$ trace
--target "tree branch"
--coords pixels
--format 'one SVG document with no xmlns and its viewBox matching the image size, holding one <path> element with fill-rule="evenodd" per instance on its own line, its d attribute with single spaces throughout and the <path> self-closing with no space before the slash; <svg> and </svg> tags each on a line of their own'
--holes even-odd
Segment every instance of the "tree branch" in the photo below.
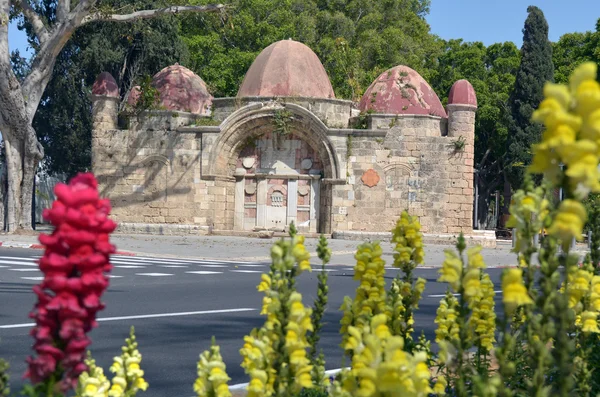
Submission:
<svg viewBox="0 0 600 397">
<path fill-rule="evenodd" d="M 82 25 L 90 22 L 97 21 L 127 22 L 136 20 L 153 18 L 162 15 L 167 15 L 188 12 L 193 12 L 197 13 L 204 12 L 215 12 L 224 10 L 227 6 L 220 4 L 213 4 L 215 5 L 193 6 L 174 6 L 158 9 L 137 11 L 129 14 L 105 14 L 101 12 L 97 12 L 86 16 L 81 23 Z"/>
<path fill-rule="evenodd" d="M 30 23 L 34 31 L 40 42 L 40 43 L 44 43 L 48 39 L 49 35 L 48 31 L 42 20 L 39 15 L 32 7 L 28 0 L 19 0 L 18 4 L 26 18 Z"/>
<path fill-rule="evenodd" d="M 56 13 L 58 22 L 61 22 L 65 20 L 70 12 L 70 0 L 58 0 L 57 5 L 57 9 Z"/>
</svg>

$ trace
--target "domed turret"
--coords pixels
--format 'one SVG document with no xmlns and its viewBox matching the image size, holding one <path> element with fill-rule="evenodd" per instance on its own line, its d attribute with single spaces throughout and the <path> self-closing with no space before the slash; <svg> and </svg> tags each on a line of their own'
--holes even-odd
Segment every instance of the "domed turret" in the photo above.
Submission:
<svg viewBox="0 0 600 397">
<path fill-rule="evenodd" d="M 442 117 L 447 117 L 446 113 L 437 95 L 426 81 L 415 70 L 403 65 L 399 65 L 384 72 L 369 86 L 362 98 L 359 105 L 360 112 L 375 112 L 373 113 L 408 115 L 430 115 Z"/>
<path fill-rule="evenodd" d="M 93 85 L 92 90 L 93 95 L 110 97 L 117 98 L 119 97 L 119 88 L 114 78 L 110 73 L 106 72 L 102 72 L 97 78 Z"/>
<path fill-rule="evenodd" d="M 307 46 L 299 42 L 291 40 L 283 40 L 272 44 L 263 50 L 257 57 L 249 69 L 238 92 L 237 97 L 261 96 L 272 97 L 276 96 L 295 97 L 336 98 L 328 76 L 321 62 L 315 53 Z"/>
<path fill-rule="evenodd" d="M 159 106 L 169 110 L 185 112 L 201 115 L 209 115 L 213 97 L 210 94 L 205 83 L 200 77 L 190 70 L 178 64 L 164 68 L 153 77 L 152 85 L 159 91 Z"/>
<path fill-rule="evenodd" d="M 477 99 L 475 91 L 469 80 L 464 80 L 459 80 L 454 83 L 450 91 L 448 99 L 448 104 L 454 104 L 469 105 L 477 107 Z"/>
</svg>

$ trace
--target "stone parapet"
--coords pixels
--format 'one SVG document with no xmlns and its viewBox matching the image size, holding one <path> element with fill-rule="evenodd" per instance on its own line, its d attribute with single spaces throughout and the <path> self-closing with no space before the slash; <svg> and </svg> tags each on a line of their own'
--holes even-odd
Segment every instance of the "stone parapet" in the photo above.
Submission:
<svg viewBox="0 0 600 397">
<path fill-rule="evenodd" d="M 127 223 L 119 222 L 116 231 L 118 233 L 145 234 L 158 235 L 207 235 L 211 233 L 208 226 L 195 225 L 191 224 L 176 224 L 154 223 Z"/>
<path fill-rule="evenodd" d="M 239 98 L 219 98 L 213 100 L 213 111 L 212 115 L 215 120 L 223 121 L 236 110 L 249 104 L 274 102 L 294 104 L 298 105 L 312 112 L 326 125 L 331 128 L 347 128 L 349 124 L 349 120 L 351 116 L 352 102 L 347 100 L 316 98 L 290 97 L 245 97 Z"/>
</svg>

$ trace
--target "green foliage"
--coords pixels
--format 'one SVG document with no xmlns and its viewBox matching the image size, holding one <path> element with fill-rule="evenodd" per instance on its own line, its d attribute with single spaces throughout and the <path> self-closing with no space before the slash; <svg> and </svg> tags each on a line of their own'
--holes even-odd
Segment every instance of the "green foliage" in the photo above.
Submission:
<svg viewBox="0 0 600 397">
<path fill-rule="evenodd" d="M 139 87 L 140 92 L 139 97 L 135 105 L 134 112 L 136 115 L 144 111 L 149 110 L 156 109 L 159 101 L 159 93 L 157 89 L 152 86 L 152 77 L 148 75 L 139 78 Z"/>
<path fill-rule="evenodd" d="M 475 122 L 475 166 L 479 173 L 478 183 L 480 195 L 479 217 L 483 222 L 487 217 L 491 194 L 503 182 L 502 171 L 506 148 L 509 109 L 508 102 L 509 95 L 513 88 L 520 61 L 520 55 L 517 48 L 512 42 L 498 43 L 486 47 L 480 42 L 467 43 L 460 40 L 450 40 L 443 43 L 441 54 L 428 62 L 429 80 L 432 86 L 444 104 L 447 102 L 447 94 L 454 83 L 460 79 L 467 79 L 473 86 L 477 96 L 478 107 Z"/>
<path fill-rule="evenodd" d="M 160 18 L 123 24 L 95 22 L 78 29 L 58 56 L 52 77 L 46 89 L 33 122 L 40 141 L 44 147 L 46 156 L 43 165 L 49 173 L 65 174 L 67 178 L 81 171 L 89 170 L 91 163 L 91 132 L 92 126 L 91 103 L 88 97 L 92 84 L 102 71 L 109 71 L 117 80 L 122 100 L 131 87 L 144 81 L 144 76 L 152 76 L 161 69 L 177 62 L 185 64 L 188 58 L 187 48 L 179 37 L 179 22 L 176 16 L 166 16 Z M 105 0 L 98 3 L 101 7 L 115 9 L 122 13 L 164 5 L 163 3 L 149 0 Z M 45 0 L 40 3 L 44 17 L 52 24 L 55 19 L 54 0 Z M 14 56 L 14 62 L 27 74 L 26 66 Z M 23 23 L 23 28 L 29 31 L 29 26 Z"/>
<path fill-rule="evenodd" d="M 523 181 L 525 167 L 531 163 L 531 146 L 540 140 L 542 129 L 542 125 L 530 122 L 533 112 L 539 105 L 543 98 L 543 87 L 546 81 L 554 81 L 554 68 L 552 60 L 552 47 L 548 37 L 548 24 L 541 10 L 533 5 L 528 8 L 529 14 L 525 22 L 523 41 L 523 45 L 521 49 L 521 62 L 516 77 L 514 89 L 510 98 L 510 109 L 508 149 L 507 154 L 509 162 L 507 169 L 509 180 L 513 189 L 520 187 Z"/>
<path fill-rule="evenodd" d="M 321 0 L 231 0 L 231 9 L 226 19 L 216 15 L 192 15 L 185 17 L 182 27 L 183 37 L 190 49 L 192 69 L 200 75 L 208 84 L 215 96 L 235 96 L 247 70 L 260 51 L 276 41 L 290 38 L 306 44 L 316 52 L 325 66 L 337 97 L 357 100 L 377 75 L 388 68 L 400 64 L 406 64 L 423 73 L 423 60 L 428 58 L 437 51 L 436 39 L 429 32 L 429 27 L 424 18 L 429 9 L 429 0 L 388 0 L 384 1 L 350 0 L 325 1 Z M 200 0 L 200 4 L 209 0 Z"/>
<path fill-rule="evenodd" d="M 452 142 L 452 145 L 455 152 L 458 152 L 463 151 L 466 143 L 465 138 L 462 136 L 460 136 L 460 137 Z"/>
<path fill-rule="evenodd" d="M 291 134 L 291 127 L 290 122 L 292 119 L 292 113 L 285 109 L 279 109 L 275 111 L 273 119 L 274 129 L 274 133 L 284 136 Z"/>
<path fill-rule="evenodd" d="M 323 318 L 328 302 L 328 274 L 326 270 L 326 266 L 330 260 L 332 251 L 328 246 L 327 239 L 321 234 L 317 248 L 317 253 L 322 262 L 321 272 L 317 276 L 318 281 L 317 294 L 317 298 L 314 303 L 311 319 L 313 326 L 313 331 L 306 337 L 309 344 L 309 356 L 313 365 L 312 374 L 313 383 L 318 385 L 325 375 L 325 359 L 322 352 L 317 355 L 318 345 L 320 339 L 320 335 L 323 323 Z"/>
<path fill-rule="evenodd" d="M 557 83 L 567 83 L 569 77 L 575 68 L 585 61 L 592 61 L 596 63 L 600 63 L 600 52 L 597 51 L 600 46 L 600 18 L 596 24 L 595 31 L 590 31 L 583 33 L 568 33 L 561 36 L 557 43 L 553 43 L 553 58 L 555 69 L 555 79 Z"/>
</svg>

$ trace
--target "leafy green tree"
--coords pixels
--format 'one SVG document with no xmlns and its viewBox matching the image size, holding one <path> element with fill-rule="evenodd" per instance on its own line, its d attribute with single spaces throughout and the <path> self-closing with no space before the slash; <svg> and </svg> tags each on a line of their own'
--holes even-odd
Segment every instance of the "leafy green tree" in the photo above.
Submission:
<svg viewBox="0 0 600 397">
<path fill-rule="evenodd" d="M 521 50 L 521 62 L 516 77 L 514 89 L 509 99 L 510 109 L 508 145 L 507 155 L 510 162 L 507 168 L 507 179 L 513 189 L 519 188 L 522 182 L 525 168 L 531 161 L 531 145 L 539 141 L 543 128 L 541 124 L 531 122 L 532 113 L 539 105 L 543 98 L 543 87 L 546 81 L 554 81 L 554 66 L 552 60 L 552 47 L 548 37 L 548 24 L 542 11 L 533 5 L 527 8 L 529 14 L 525 22 L 523 33 L 523 44 Z"/>
<path fill-rule="evenodd" d="M 177 62 L 185 64 L 189 58 L 187 48 L 180 38 L 179 23 L 174 16 L 166 16 L 157 19 L 136 21 L 129 24 L 116 24 L 108 22 L 98 22 L 84 27 L 77 31 L 63 49 L 57 58 L 53 74 L 45 91 L 33 122 L 39 140 L 42 144 L 46 155 L 42 166 L 48 173 L 65 175 L 67 178 L 91 167 L 91 131 L 92 127 L 90 94 L 92 85 L 99 74 L 104 71 L 108 71 L 117 79 L 122 100 L 132 86 L 145 76 L 154 74 L 164 67 L 171 65 Z M 133 2 L 125 0 L 111 0 L 110 6 L 116 9 L 160 7 L 155 1 L 144 0 Z"/>
<path fill-rule="evenodd" d="M 100 22 L 118 22 L 123 23 L 169 15 L 184 13 L 222 12 L 226 7 L 222 5 L 182 6 L 162 3 L 160 8 L 141 10 L 136 2 L 126 2 L 120 10 L 114 9 L 111 0 L 2 0 L 0 4 L 0 129 L 4 141 L 7 189 L 0 189 L 0 194 L 5 198 L 6 220 L 4 229 L 9 232 L 32 228 L 32 193 L 36 171 L 40 162 L 44 156 L 44 149 L 38 138 L 33 124 L 33 120 L 44 95 L 45 90 L 52 76 L 57 59 L 66 44 L 79 28 L 88 27 Z M 27 30 L 34 53 L 26 76 L 21 81 L 13 68 L 15 62 L 10 53 L 8 43 L 8 29 L 9 21 L 20 20 L 21 26 Z M 125 9 L 130 13 L 122 13 Z"/>
<path fill-rule="evenodd" d="M 438 42 L 429 32 L 429 27 L 424 18 L 429 9 L 430 0 L 386 0 L 382 1 L 360 0 L 234 0 L 228 18 L 224 19 L 211 15 L 193 15 L 183 19 L 182 34 L 191 52 L 191 66 L 207 83 L 215 96 L 235 96 L 245 74 L 255 57 L 266 47 L 276 41 L 290 38 L 302 42 L 313 49 L 321 59 L 329 75 L 336 94 L 339 98 L 358 99 L 375 77 L 386 69 L 399 64 L 406 64 L 421 72 L 426 72 L 426 61 L 439 51 Z"/>
<path fill-rule="evenodd" d="M 586 61 L 592 61 L 600 64 L 600 18 L 596 24 L 595 31 L 590 31 L 583 33 L 567 33 L 560 37 L 559 41 L 553 44 L 553 59 L 555 67 L 555 80 L 559 83 L 566 83 L 570 74 L 580 64 Z"/>
<path fill-rule="evenodd" d="M 497 189 L 502 181 L 503 161 L 506 149 L 508 100 L 509 94 L 513 87 L 520 59 L 519 51 L 512 42 L 494 44 L 486 48 L 481 42 L 466 43 L 459 39 L 443 42 L 443 52 L 432 65 L 430 71 L 430 82 L 444 104 L 447 102 L 447 95 L 452 85 L 459 79 L 468 79 L 476 91 L 478 103 L 475 128 L 475 168 L 478 172 L 479 208 L 478 218 L 481 228 L 485 225 L 493 191 Z"/>
</svg>

